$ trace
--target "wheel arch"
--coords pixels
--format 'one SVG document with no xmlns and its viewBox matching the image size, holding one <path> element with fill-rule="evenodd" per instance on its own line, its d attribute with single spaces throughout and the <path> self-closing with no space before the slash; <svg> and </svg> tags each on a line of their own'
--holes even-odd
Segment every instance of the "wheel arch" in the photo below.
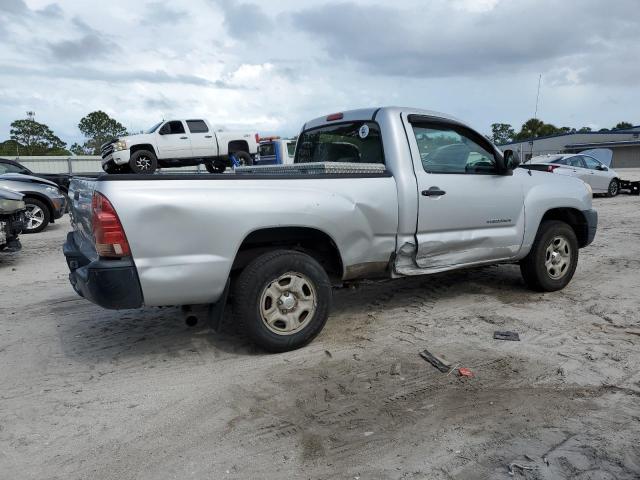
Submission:
<svg viewBox="0 0 640 480">
<path fill-rule="evenodd" d="M 24 196 L 24 200 L 29 198 L 33 198 L 38 200 L 44 203 L 48 210 L 51 220 L 55 219 L 54 218 L 54 209 L 52 203 L 49 198 L 45 195 L 41 193 L 37 192 L 27 192 L 21 192 Z"/>
<path fill-rule="evenodd" d="M 568 224 L 574 231 L 578 240 L 579 247 L 582 248 L 588 244 L 588 224 L 584 214 L 579 209 L 568 207 L 560 207 L 547 210 L 541 219 L 540 224 L 546 220 L 557 220 Z M 538 227 L 539 230 L 540 225 Z"/>
<path fill-rule="evenodd" d="M 130 147 L 130 153 L 132 154 L 136 152 L 137 151 L 143 150 L 147 150 L 153 153 L 156 157 L 157 159 L 157 154 L 152 144 L 137 144 Z"/>
<path fill-rule="evenodd" d="M 344 266 L 342 257 L 336 243 L 330 235 L 318 229 L 311 227 L 289 226 L 261 228 L 253 231 L 246 235 L 238 249 L 231 268 L 232 273 L 241 270 L 258 256 L 271 250 L 288 249 L 304 252 L 311 256 L 321 264 L 331 279 L 342 279 L 344 272 Z"/>
<path fill-rule="evenodd" d="M 227 150 L 229 154 L 234 153 L 238 151 L 243 151 L 247 153 L 250 153 L 248 142 L 245 140 L 233 140 L 228 143 L 228 150 Z"/>
</svg>

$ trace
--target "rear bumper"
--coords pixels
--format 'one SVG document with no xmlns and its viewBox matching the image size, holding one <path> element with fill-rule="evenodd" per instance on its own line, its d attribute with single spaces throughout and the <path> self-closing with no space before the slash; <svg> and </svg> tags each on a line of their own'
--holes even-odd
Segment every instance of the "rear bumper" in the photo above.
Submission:
<svg viewBox="0 0 640 480">
<path fill-rule="evenodd" d="M 130 258 L 107 260 L 100 259 L 91 261 L 85 257 L 76 245 L 72 232 L 69 232 L 63 250 L 70 270 L 69 279 L 74 289 L 79 295 L 104 308 L 111 309 L 119 309 L 138 308 L 143 305 L 142 293 L 137 273 L 135 266 Z"/>
<path fill-rule="evenodd" d="M 587 231 L 587 235 L 586 242 L 583 247 L 588 245 L 592 243 L 596 235 L 597 228 L 598 222 L 598 215 L 596 210 L 592 209 L 590 210 L 586 210 L 582 212 L 586 221 Z"/>
</svg>

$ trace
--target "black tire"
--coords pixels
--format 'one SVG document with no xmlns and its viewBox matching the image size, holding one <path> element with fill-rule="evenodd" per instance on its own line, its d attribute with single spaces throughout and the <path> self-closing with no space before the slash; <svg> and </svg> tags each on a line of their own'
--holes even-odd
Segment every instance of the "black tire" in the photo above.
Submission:
<svg viewBox="0 0 640 480">
<path fill-rule="evenodd" d="M 156 157 L 154 153 L 150 151 L 144 150 L 138 150 L 133 153 L 130 158 L 129 163 L 132 172 L 138 174 L 151 174 L 155 172 L 158 166 Z"/>
<path fill-rule="evenodd" d="M 22 232 L 24 234 L 38 233 L 42 231 L 47 227 L 51 220 L 51 213 L 48 206 L 42 201 L 38 199 L 28 197 L 24 199 L 27 210 L 27 220 L 26 225 Z M 36 211 L 39 219 L 38 225 L 33 228 L 27 228 L 35 223 L 31 218 L 33 215 L 35 219 Z"/>
<path fill-rule="evenodd" d="M 618 195 L 619 193 L 620 187 L 619 180 L 615 178 L 611 180 L 611 181 L 608 188 L 607 195 L 609 197 L 614 197 Z"/>
<path fill-rule="evenodd" d="M 233 153 L 233 154 L 236 158 L 240 164 L 240 166 L 250 166 L 254 164 L 253 159 L 249 153 L 242 151 L 238 151 Z"/>
<path fill-rule="evenodd" d="M 533 290 L 547 292 L 561 290 L 571 281 L 578 263 L 578 241 L 574 231 L 566 222 L 552 220 L 542 222 L 539 228 L 531 250 L 527 256 L 520 263 L 521 272 L 526 284 Z M 565 239 L 568 252 L 563 248 L 555 252 L 557 238 Z M 554 266 L 554 253 L 560 261 Z M 569 261 L 567 265 L 562 264 L 563 258 Z"/>
<path fill-rule="evenodd" d="M 208 172 L 211 173 L 217 173 L 215 174 L 223 173 L 226 169 L 227 166 L 225 162 L 220 160 L 205 163 L 205 167 Z"/>
<path fill-rule="evenodd" d="M 262 349 L 272 352 L 282 352 L 297 349 L 307 344 L 320 333 L 326 322 L 331 308 L 332 298 L 331 283 L 323 267 L 309 255 L 294 250 L 276 250 L 264 254 L 253 260 L 241 273 L 235 283 L 233 291 L 233 309 L 236 320 L 241 323 L 250 339 Z M 285 332 L 285 323 L 277 319 L 271 326 L 267 326 L 267 321 L 263 316 L 263 310 L 274 312 L 278 318 L 288 314 L 276 304 L 279 300 L 271 296 L 269 292 L 277 284 L 286 290 L 278 290 L 279 299 L 285 298 L 289 301 L 289 296 L 297 290 L 286 288 L 295 282 L 285 283 L 288 276 L 296 276 L 303 285 L 299 294 L 293 294 L 293 305 L 290 312 L 298 329 L 292 328 L 290 332 Z M 302 305 L 302 301 L 313 303 L 313 308 Z"/>
</svg>

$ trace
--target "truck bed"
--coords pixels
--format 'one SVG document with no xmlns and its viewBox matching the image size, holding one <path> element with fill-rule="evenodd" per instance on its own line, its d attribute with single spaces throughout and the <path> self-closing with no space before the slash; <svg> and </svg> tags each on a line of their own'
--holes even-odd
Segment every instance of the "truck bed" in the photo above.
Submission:
<svg viewBox="0 0 640 480">
<path fill-rule="evenodd" d="M 254 231 L 289 227 L 319 229 L 327 233 L 336 244 L 343 246 L 342 257 L 343 277 L 347 278 L 370 264 L 386 265 L 395 249 L 398 220 L 398 204 L 395 180 L 386 170 L 376 173 L 273 174 L 241 174 L 207 175 L 197 174 L 103 175 L 97 178 L 73 178 L 70 189 L 73 240 L 87 261 L 99 261 L 92 238 L 91 215 L 91 199 L 95 190 L 109 199 L 117 212 L 126 234 L 146 305 L 198 304 L 215 302 L 222 293 L 238 250 L 245 239 Z"/>
</svg>

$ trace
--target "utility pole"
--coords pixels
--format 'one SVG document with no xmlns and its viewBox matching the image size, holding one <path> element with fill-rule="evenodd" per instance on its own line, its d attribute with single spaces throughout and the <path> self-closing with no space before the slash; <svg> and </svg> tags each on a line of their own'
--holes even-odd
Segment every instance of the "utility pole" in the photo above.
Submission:
<svg viewBox="0 0 640 480">
<path fill-rule="evenodd" d="M 537 119 L 537 115 L 540 95 L 540 91 L 541 81 L 542 74 L 539 74 L 539 78 L 537 90 L 537 94 L 534 115 L 534 119 L 538 120 Z M 537 127 L 536 125 L 536 129 L 533 133 L 533 138 L 530 142 L 530 153 L 531 159 L 533 156 L 533 147 L 535 139 L 537 132 Z"/>
</svg>

